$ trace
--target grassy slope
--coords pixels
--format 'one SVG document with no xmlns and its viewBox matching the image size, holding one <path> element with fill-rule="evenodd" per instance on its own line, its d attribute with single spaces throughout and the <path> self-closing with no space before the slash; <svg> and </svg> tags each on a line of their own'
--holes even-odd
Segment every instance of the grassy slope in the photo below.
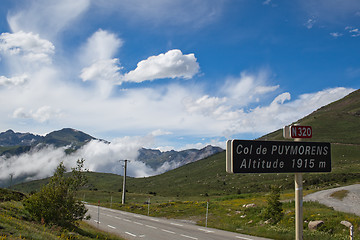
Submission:
<svg viewBox="0 0 360 240">
<path fill-rule="evenodd" d="M 313 129 L 313 139 L 304 139 L 304 141 L 318 141 L 335 143 L 352 144 L 360 145 L 360 90 L 357 90 L 344 98 L 321 108 L 296 122 L 302 125 L 310 125 Z M 265 140 L 284 140 L 282 136 L 282 129 L 281 129 L 259 138 Z"/>
<path fill-rule="evenodd" d="M 112 234 L 108 234 L 93 227 L 84 222 L 80 222 L 78 227 L 71 230 L 65 229 L 55 226 L 45 226 L 32 220 L 30 215 L 24 210 L 21 200 L 25 198 L 24 194 L 6 189 L 0 188 L 0 239 L 32 239 L 36 240 L 49 239 L 80 239 L 84 240 L 91 239 L 106 239 L 121 240 L 121 238 Z"/>
</svg>

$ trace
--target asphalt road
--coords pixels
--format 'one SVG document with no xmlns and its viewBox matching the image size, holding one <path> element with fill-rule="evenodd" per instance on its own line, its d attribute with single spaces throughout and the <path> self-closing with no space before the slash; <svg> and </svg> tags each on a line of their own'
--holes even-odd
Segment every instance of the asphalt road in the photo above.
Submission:
<svg viewBox="0 0 360 240">
<path fill-rule="evenodd" d="M 353 185 L 342 187 L 335 188 L 316 192 L 305 196 L 303 201 L 316 201 L 333 208 L 338 211 L 355 214 L 360 216 L 360 184 Z M 348 194 L 345 198 L 341 200 L 331 197 L 331 194 L 335 192 L 341 190 L 348 190 Z"/>
<path fill-rule="evenodd" d="M 130 240 L 134 239 L 155 240 L 225 240 L 229 239 L 246 240 L 263 240 L 267 238 L 256 237 L 209 228 L 202 227 L 192 224 L 186 223 L 179 221 L 152 217 L 116 210 L 90 205 L 86 205 L 89 211 L 87 212 L 93 217 L 87 222 L 105 231 L 116 233 L 126 239 Z M 98 219 L 98 214 L 99 216 L 99 222 Z"/>
</svg>

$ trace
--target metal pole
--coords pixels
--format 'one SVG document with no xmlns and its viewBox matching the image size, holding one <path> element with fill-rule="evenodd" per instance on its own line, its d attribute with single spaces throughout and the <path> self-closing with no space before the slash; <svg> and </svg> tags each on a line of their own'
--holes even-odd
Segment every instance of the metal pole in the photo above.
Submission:
<svg viewBox="0 0 360 240">
<path fill-rule="evenodd" d="M 149 217 L 150 204 L 150 197 L 148 200 L 148 215 Z"/>
<path fill-rule="evenodd" d="M 206 214 L 206 222 L 205 227 L 207 227 L 208 217 L 208 213 L 209 201 L 207 201 L 207 205 Z"/>
<path fill-rule="evenodd" d="M 100 208 L 100 201 L 98 201 L 98 219 L 97 224 L 99 225 L 100 222 L 99 222 Z"/>
<path fill-rule="evenodd" d="M 295 226 L 296 240 L 303 240 L 303 174 L 301 173 L 295 173 Z M 295 138 L 294 141 L 301 141 L 301 138 Z"/>
<path fill-rule="evenodd" d="M 110 208 L 112 208 L 112 196 L 111 194 L 111 199 Z"/>
<path fill-rule="evenodd" d="M 350 226 L 350 240 L 353 240 L 354 230 L 353 226 L 354 225 Z"/>
<path fill-rule="evenodd" d="M 122 204 L 125 204 L 126 187 L 126 177 L 127 165 L 127 161 L 129 160 L 121 160 L 124 161 L 124 172 L 123 185 L 122 200 Z"/>
<path fill-rule="evenodd" d="M 303 177 L 302 178 L 302 173 L 295 173 L 295 214 L 296 236 L 296 240 L 303 240 L 303 185 L 302 181 Z"/>
</svg>

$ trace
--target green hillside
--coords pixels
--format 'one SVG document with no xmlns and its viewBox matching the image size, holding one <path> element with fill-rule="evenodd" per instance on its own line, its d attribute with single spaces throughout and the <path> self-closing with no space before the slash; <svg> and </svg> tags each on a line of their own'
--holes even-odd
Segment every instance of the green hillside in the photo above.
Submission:
<svg viewBox="0 0 360 240">
<path fill-rule="evenodd" d="M 313 132 L 313 139 L 304 139 L 304 141 L 317 141 L 348 144 L 356 144 L 360 145 L 360 90 L 357 90 L 342 99 L 332 103 L 317 110 L 311 114 L 295 122 L 305 126 L 312 126 Z M 261 137 L 260 139 L 265 140 L 284 140 L 283 137 L 282 129 L 281 129 Z"/>
</svg>

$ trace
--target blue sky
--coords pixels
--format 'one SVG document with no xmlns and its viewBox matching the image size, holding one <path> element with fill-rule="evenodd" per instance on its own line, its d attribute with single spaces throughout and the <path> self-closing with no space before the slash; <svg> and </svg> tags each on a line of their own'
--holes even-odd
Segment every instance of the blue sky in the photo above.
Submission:
<svg viewBox="0 0 360 240">
<path fill-rule="evenodd" d="M 110 141 L 129 137 L 130 141 L 138 141 L 145 147 L 167 150 L 172 149 L 200 148 L 210 144 L 225 147 L 226 138 L 253 139 L 291 123 L 324 105 L 341 98 L 360 87 L 360 2 L 356 0 L 315 0 L 311 1 L 247 0 L 152 0 L 97 0 L 60 1 L 44 0 L 25 1 L 17 0 L 1 0 L 0 12 L 0 131 L 11 130 L 43 134 L 66 127 L 70 127 Z"/>
</svg>

